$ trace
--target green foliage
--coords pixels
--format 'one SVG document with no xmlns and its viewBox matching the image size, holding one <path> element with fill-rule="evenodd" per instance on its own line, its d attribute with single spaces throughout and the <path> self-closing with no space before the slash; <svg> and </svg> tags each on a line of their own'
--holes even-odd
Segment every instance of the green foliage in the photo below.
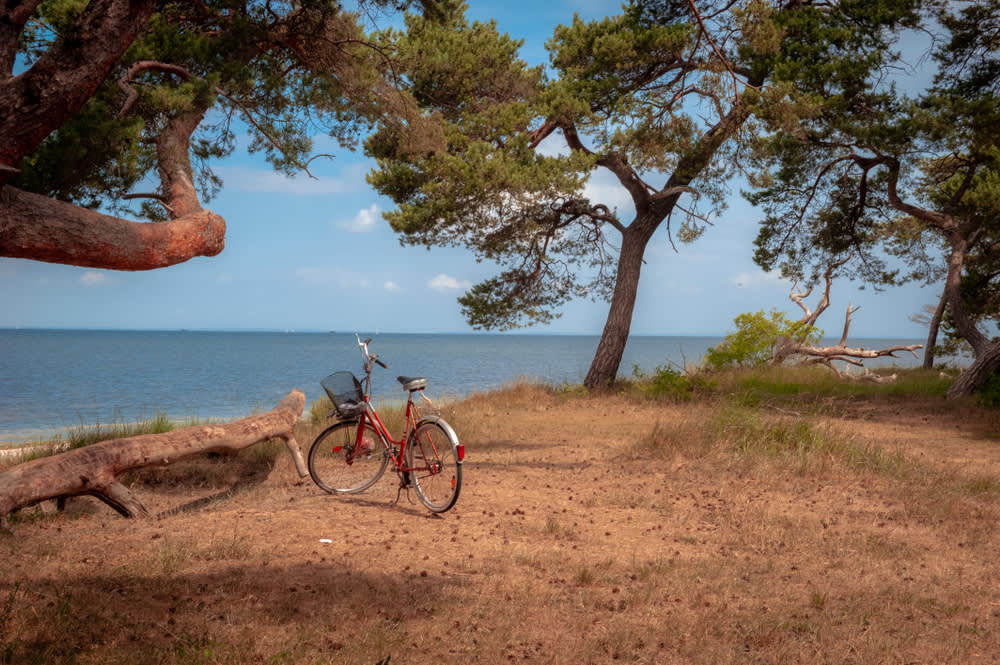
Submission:
<svg viewBox="0 0 1000 665">
<path fill-rule="evenodd" d="M 331 413 L 333 410 L 333 404 L 327 396 L 323 396 L 317 400 L 310 402 L 308 413 L 310 422 L 317 426 L 324 425 L 331 417 Z"/>
<path fill-rule="evenodd" d="M 398 206 L 384 215 L 406 244 L 466 246 L 481 260 L 498 263 L 499 274 L 476 285 L 459 300 L 467 320 L 476 328 L 504 329 L 552 320 L 566 301 L 580 296 L 609 300 L 615 286 L 619 244 L 614 239 L 628 224 L 608 202 L 585 197 L 584 185 L 597 168 L 609 168 L 621 182 L 652 182 L 675 169 L 678 174 L 662 187 L 685 187 L 697 178 L 699 196 L 694 206 L 676 212 L 671 232 L 681 240 L 694 240 L 705 227 L 696 205 L 721 210 L 727 176 L 735 166 L 720 140 L 702 141 L 710 124 L 705 115 L 723 115 L 721 75 L 687 2 L 629 2 L 618 15 L 587 22 L 578 18 L 556 29 L 546 45 L 551 55 L 551 77 L 517 58 L 520 42 L 498 32 L 495 23 L 468 23 L 463 2 L 447 2 L 425 17 L 407 16 L 405 31 L 386 31 L 379 36 L 382 51 L 390 54 L 419 108 L 405 122 L 385 117 L 365 147 L 378 164 L 368 181 Z M 566 138 L 570 151 L 538 150 L 538 141 L 552 133 Z M 645 185 L 640 192 L 630 188 L 637 209 L 650 208 L 647 198 L 661 186 Z M 660 206 L 640 223 L 656 227 L 670 214 L 672 207 Z M 684 102 L 695 94 L 705 97 L 705 109 Z M 758 19 L 764 12 L 755 5 L 744 13 Z"/>
<path fill-rule="evenodd" d="M 806 344 L 816 344 L 821 338 L 824 331 L 799 321 L 790 321 L 783 312 L 773 309 L 767 313 L 762 310 L 755 313 L 742 313 L 733 320 L 737 328 L 735 332 L 728 333 L 719 345 L 709 348 L 705 356 L 705 361 L 708 366 L 716 370 L 732 367 L 754 367 L 766 364 L 773 356 L 780 338 L 786 338 Z"/>
<path fill-rule="evenodd" d="M 20 163 L 14 186 L 88 207 L 106 206 L 116 212 L 127 212 L 161 220 L 165 211 L 147 203 L 135 211 L 124 197 L 141 181 L 157 176 L 157 142 L 172 119 L 192 115 L 202 119 L 188 146 L 196 184 L 203 202 L 210 199 L 222 184 L 210 169 L 212 160 L 232 154 L 237 142 L 232 120 L 240 115 L 248 128 L 250 152 L 262 152 L 274 168 L 289 174 L 304 168 L 316 133 L 326 133 L 344 147 L 354 147 L 358 136 L 391 102 L 380 101 L 379 90 L 388 88 L 378 69 L 384 64 L 367 44 L 357 16 L 344 11 L 335 0 L 308 0 L 279 4 L 253 0 L 245 3 L 163 2 L 85 107 Z M 29 65 L 41 58 L 56 38 L 70 30 L 80 10 L 88 3 L 77 0 L 44 0 L 26 28 L 19 45 L 21 58 Z M 381 0 L 369 0 L 369 4 L 383 6 L 391 4 Z M 382 94 L 383 99 L 405 97 Z"/>
<path fill-rule="evenodd" d="M 535 152 L 524 130 L 536 121 L 543 77 L 540 68 L 530 68 L 516 57 L 520 42 L 498 33 L 495 22 L 469 24 L 464 17 L 464 4 L 448 3 L 434 20 L 408 15 L 405 32 L 387 31 L 379 36 L 384 48 L 399 63 L 409 83 L 408 91 L 421 106 L 423 118 L 436 121 L 399 123 L 387 117 L 366 144 L 366 149 L 377 161 L 379 168 L 368 176 L 376 190 L 394 200 L 398 208 L 384 215 L 406 244 L 433 245 L 465 245 L 480 258 L 509 264 L 507 271 L 474 287 L 459 302 L 473 327 L 503 329 L 552 319 L 554 308 L 589 290 L 599 295 L 608 289 L 602 275 L 581 285 L 576 282 L 577 269 L 591 266 L 590 250 L 599 236 L 593 223 L 566 221 L 568 211 L 580 219 L 589 207 L 578 196 L 595 159 L 579 153 L 553 157 Z"/>
</svg>

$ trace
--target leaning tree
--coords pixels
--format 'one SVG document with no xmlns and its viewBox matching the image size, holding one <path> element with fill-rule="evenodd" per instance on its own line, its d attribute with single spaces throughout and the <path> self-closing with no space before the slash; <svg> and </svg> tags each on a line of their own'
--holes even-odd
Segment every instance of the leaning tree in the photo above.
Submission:
<svg viewBox="0 0 1000 665">
<path fill-rule="evenodd" d="M 932 85 L 916 100 L 871 77 L 841 99 L 825 97 L 822 80 L 815 84 L 816 113 L 798 120 L 790 132 L 786 127 L 761 143 L 763 159 L 757 190 L 749 198 L 765 207 L 768 214 L 758 234 L 756 259 L 765 269 L 780 265 L 785 273 L 800 276 L 835 259 L 876 285 L 912 280 L 944 280 L 942 304 L 935 313 L 972 347 L 974 361 L 947 391 L 951 397 L 969 394 L 1000 370 L 1000 339 L 987 333 L 1000 319 L 1000 226 L 997 215 L 1000 198 L 1000 58 L 996 46 L 1000 30 L 1000 1 L 967 4 L 955 13 L 951 5 L 937 5 L 936 58 L 941 67 Z M 889 270 L 889 256 L 902 258 L 909 271 Z"/>
<path fill-rule="evenodd" d="M 262 151 L 275 168 L 288 172 L 307 168 L 312 135 L 323 132 L 348 145 L 376 114 L 389 112 L 413 126 L 420 123 L 406 94 L 392 88 L 383 75 L 386 59 L 366 40 L 357 15 L 345 12 L 336 0 L 159 2 L 143 0 L 0 0 L 0 245 L 0 256 L 120 270 L 151 270 L 222 251 L 226 222 L 201 206 L 221 184 L 210 170 L 209 162 L 234 150 L 236 117 L 250 130 L 250 151 Z M 56 496 L 93 493 L 127 516 L 145 512 L 140 503 L 116 479 L 126 469 L 166 463 L 199 452 L 236 450 L 276 436 L 287 441 L 301 476 L 306 474 L 292 429 L 304 406 L 304 396 L 295 390 L 272 411 L 235 422 L 114 441 L 21 464 L 0 473 L 0 516 L 24 504 Z M 381 0 L 369 0 L 361 5 L 408 4 Z"/>
<path fill-rule="evenodd" d="M 844 1 L 836 2 L 737 0 L 631 0 L 619 16 L 558 27 L 549 43 L 551 68 L 532 68 L 517 57 L 519 42 L 498 33 L 495 23 L 467 23 L 463 3 L 449 0 L 433 20 L 409 16 L 404 30 L 384 34 L 384 47 L 400 65 L 396 73 L 428 118 L 438 120 L 438 131 L 398 124 L 382 127 L 365 145 L 378 164 L 369 181 L 398 205 L 385 216 L 407 244 L 467 246 L 481 259 L 501 264 L 501 273 L 477 285 L 458 300 L 473 327 L 502 329 L 550 320 L 569 299 L 585 295 L 610 301 L 607 321 L 584 385 L 601 386 L 615 379 L 629 334 L 645 252 L 658 231 L 666 229 L 669 239 L 693 240 L 702 233 L 710 215 L 721 210 L 730 178 L 740 171 L 758 112 L 776 120 L 803 110 L 787 100 L 796 94 L 795 77 L 824 78 L 836 95 L 895 57 L 888 49 L 894 26 L 914 20 L 915 0 Z M 611 174 L 631 202 L 635 214 L 584 195 L 588 179 L 598 170 Z"/>
<path fill-rule="evenodd" d="M 262 151 L 275 168 L 288 172 L 307 168 L 312 136 L 325 132 L 347 145 L 379 109 L 392 108 L 405 113 L 406 96 L 390 90 L 380 72 L 385 60 L 367 42 L 357 15 L 346 12 L 334 0 L 162 2 L 139 0 L 1 0 L 4 17 L 0 21 L 0 229 L 0 256 L 122 270 L 147 270 L 219 253 L 224 245 L 225 221 L 202 207 L 221 184 L 208 167 L 211 159 L 231 153 L 236 143 L 235 118 L 250 131 L 250 151 Z M 136 191 L 137 186 L 153 181 L 150 191 Z M 133 216 L 156 222 L 131 221 Z"/>
</svg>

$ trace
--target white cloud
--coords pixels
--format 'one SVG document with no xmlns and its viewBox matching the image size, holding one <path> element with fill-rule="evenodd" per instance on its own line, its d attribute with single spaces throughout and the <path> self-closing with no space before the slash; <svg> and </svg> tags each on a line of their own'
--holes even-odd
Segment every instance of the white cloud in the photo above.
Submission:
<svg viewBox="0 0 1000 665">
<path fill-rule="evenodd" d="M 629 194 L 616 178 L 608 173 L 599 171 L 591 176 L 584 188 L 583 195 L 594 204 L 603 204 L 612 210 L 616 210 L 623 222 L 627 224 L 631 222 L 630 218 L 634 213 L 634 204 Z"/>
<path fill-rule="evenodd" d="M 337 227 L 353 232 L 369 232 L 374 230 L 380 218 L 381 209 L 377 204 L 373 204 L 367 208 L 360 210 L 352 220 L 341 220 L 336 223 Z"/>
<path fill-rule="evenodd" d="M 551 134 L 541 141 L 536 148 L 536 152 L 540 155 L 547 157 L 553 157 L 568 156 L 570 152 L 569 148 L 564 138 L 561 133 L 556 132 Z"/>
<path fill-rule="evenodd" d="M 79 283 L 86 287 L 93 287 L 102 286 L 110 283 L 110 279 L 106 273 L 94 271 L 86 271 L 79 277 Z"/>
<path fill-rule="evenodd" d="M 401 292 L 401 287 L 394 282 L 390 280 L 385 282 L 384 287 L 385 290 L 391 292 Z"/>
<path fill-rule="evenodd" d="M 236 191 L 248 191 L 258 193 L 278 193 L 288 195 L 316 195 L 337 194 L 366 191 L 367 187 L 362 170 L 351 169 L 343 170 L 340 177 L 319 176 L 313 179 L 304 173 L 292 177 L 270 170 L 241 167 L 219 167 L 214 170 L 223 179 L 225 188 Z"/>
<path fill-rule="evenodd" d="M 472 284 L 469 280 L 461 281 L 448 275 L 441 273 L 428 282 L 428 286 L 435 290 L 443 292 L 452 290 L 467 289 L 471 288 Z"/>
</svg>

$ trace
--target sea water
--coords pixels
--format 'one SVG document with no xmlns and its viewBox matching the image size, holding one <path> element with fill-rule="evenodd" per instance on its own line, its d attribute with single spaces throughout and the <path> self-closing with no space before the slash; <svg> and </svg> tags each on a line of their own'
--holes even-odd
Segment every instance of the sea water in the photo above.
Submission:
<svg viewBox="0 0 1000 665">
<path fill-rule="evenodd" d="M 296 387 L 306 393 L 307 403 L 323 396 L 320 380 L 337 369 L 362 374 L 360 353 L 353 333 L 190 331 L 47 330 L 0 330 L 0 442 L 21 442 L 47 437 L 69 428 L 135 421 L 162 415 L 179 422 L 194 419 L 231 420 L 271 409 L 288 392 Z M 429 378 L 429 395 L 455 397 L 495 388 L 521 378 L 553 384 L 579 384 L 586 374 L 599 341 L 599 336 L 528 334 L 437 334 L 361 333 L 374 337 L 370 347 L 388 366 L 387 371 L 376 366 L 372 394 L 378 399 L 406 399 L 395 377 L 400 375 Z M 667 365 L 677 367 L 699 362 L 707 349 L 721 341 L 721 337 L 633 336 L 629 341 L 618 373 L 625 376 Z M 922 340 L 850 340 L 851 345 L 869 348 L 918 343 Z M 910 366 L 920 363 L 909 354 L 901 354 L 899 359 L 883 359 L 865 364 Z"/>
</svg>

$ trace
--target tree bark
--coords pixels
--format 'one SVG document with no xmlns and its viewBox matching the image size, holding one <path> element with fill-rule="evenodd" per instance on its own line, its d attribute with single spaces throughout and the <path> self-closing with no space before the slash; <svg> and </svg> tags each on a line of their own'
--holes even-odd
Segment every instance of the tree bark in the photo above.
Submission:
<svg viewBox="0 0 1000 665">
<path fill-rule="evenodd" d="M 199 207 L 185 216 L 165 222 L 140 223 L 113 217 L 46 197 L 8 187 L 0 191 L 0 256 L 19 258 L 89 267 L 123 270 L 147 270 L 178 264 L 196 256 L 215 256 L 224 249 L 226 225 L 224 219 Z"/>
<path fill-rule="evenodd" d="M 301 478 L 308 474 L 299 446 L 294 437 L 294 426 L 305 406 L 305 396 L 300 390 L 293 390 L 271 411 L 225 424 L 187 427 L 161 434 L 151 434 L 111 440 L 29 461 L 0 472 L 0 516 L 5 516 L 14 509 L 47 499 L 88 494 L 98 497 L 125 517 L 145 516 L 149 513 L 130 490 L 116 480 L 121 473 L 134 469 L 151 466 L 164 466 L 181 459 L 206 452 L 231 453 L 272 438 L 283 438 L 292 455 Z"/>
<path fill-rule="evenodd" d="M 602 156 L 597 163 L 611 171 L 631 196 L 636 210 L 636 219 L 622 231 L 623 239 L 618 262 L 615 286 L 606 323 L 594 358 L 583 385 L 590 389 L 609 385 L 615 380 L 629 335 L 645 248 L 656 230 L 674 210 L 681 195 L 691 191 L 690 185 L 710 164 L 720 147 L 736 133 L 749 116 L 749 112 L 738 95 L 729 111 L 713 126 L 701 136 L 695 145 L 681 157 L 662 189 L 652 195 L 639 176 L 623 157 L 614 153 Z M 566 137 L 571 149 L 582 150 L 574 128 Z M 751 85 L 759 85 L 763 79 L 752 79 Z"/>
<path fill-rule="evenodd" d="M 584 381 L 584 386 L 590 389 L 608 386 L 615 380 L 628 339 L 636 299 L 644 252 L 650 237 L 648 233 L 640 234 L 633 229 L 626 230 L 623 236 L 623 241 L 618 261 L 615 286 L 605 326 L 592 363 Z"/>
<path fill-rule="evenodd" d="M 158 168 L 161 181 L 161 200 L 169 213 L 170 222 L 136 223 L 5 186 L 21 159 L 30 153 L 50 134 L 84 106 L 111 71 L 152 14 L 156 4 L 148 0 L 92 0 L 80 13 L 74 26 L 52 44 L 48 51 L 25 72 L 15 77 L 0 70 L 0 135 L 4 140 L 0 144 L 0 256 L 115 270 L 150 270 L 178 264 L 197 256 L 215 256 L 224 249 L 226 225 L 222 218 L 201 207 L 193 181 L 189 152 L 191 136 L 202 120 L 211 100 L 200 100 L 193 109 L 168 120 L 157 139 Z M 0 22 L 0 65 L 6 66 L 29 15 L 38 3 L 33 0 L 22 3 L 0 0 L 5 13 Z"/>
<path fill-rule="evenodd" d="M 0 0 L 0 80 L 6 79 L 12 76 L 17 57 L 17 46 L 24 27 L 37 7 L 41 4 L 41 0 Z"/>
</svg>

